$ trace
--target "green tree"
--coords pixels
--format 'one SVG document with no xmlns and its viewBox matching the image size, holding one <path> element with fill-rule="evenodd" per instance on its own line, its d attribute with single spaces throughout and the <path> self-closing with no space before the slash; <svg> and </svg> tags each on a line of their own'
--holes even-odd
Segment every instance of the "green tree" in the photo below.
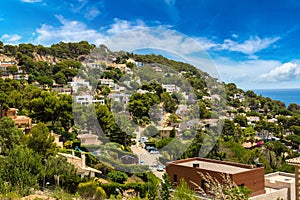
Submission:
<svg viewBox="0 0 300 200">
<path fill-rule="evenodd" d="M 256 134 L 256 132 L 252 126 L 249 126 L 244 129 L 244 134 L 247 140 L 248 138 L 251 142 L 252 145 L 254 142 L 254 138 Z"/>
<path fill-rule="evenodd" d="M 17 74 L 18 72 L 18 67 L 15 65 L 11 65 L 13 66 L 8 66 L 7 69 L 8 72 L 12 74 Z"/>
<path fill-rule="evenodd" d="M 300 126 L 292 126 L 290 127 L 291 131 L 293 131 L 294 134 L 299 135 L 300 135 Z"/>
<path fill-rule="evenodd" d="M 60 186 L 65 187 L 65 185 L 64 180 L 68 177 L 77 176 L 77 171 L 74 165 L 68 162 L 66 158 L 62 156 L 49 156 L 46 162 L 46 172 L 45 174 L 47 182 L 50 182 L 51 185 L 56 185 Z"/>
<path fill-rule="evenodd" d="M 293 134 L 294 135 L 289 135 L 285 138 L 288 140 L 289 140 L 294 148 L 299 148 L 300 142 L 300 136 Z"/>
<path fill-rule="evenodd" d="M 66 76 L 60 71 L 56 73 L 53 78 L 54 78 L 55 82 L 59 84 L 66 84 L 67 80 Z"/>
<path fill-rule="evenodd" d="M 176 137 L 176 133 L 175 128 L 174 126 L 170 133 L 170 138 L 175 138 Z"/>
<path fill-rule="evenodd" d="M 175 112 L 177 108 L 177 104 L 175 100 L 176 99 L 174 99 L 166 92 L 165 92 L 161 94 L 161 100 L 163 103 L 164 108 L 166 112 L 171 113 L 175 113 Z"/>
<path fill-rule="evenodd" d="M 59 121 L 61 121 L 64 128 L 68 128 L 70 126 L 70 122 L 72 117 L 72 97 L 69 95 L 59 95 L 55 94 L 44 91 L 37 97 L 32 99 L 29 104 L 31 111 L 30 115 L 39 121 L 44 122 L 44 123 L 51 122 L 52 128 Z"/>
<path fill-rule="evenodd" d="M 120 129 L 128 134 L 132 135 L 133 131 L 134 133 L 135 128 L 133 123 L 130 119 L 126 114 L 119 114 L 115 116 L 116 120 L 116 122 L 118 126 Z"/>
<path fill-rule="evenodd" d="M 190 200 L 195 200 L 199 198 L 197 197 L 195 192 L 191 189 L 185 181 L 186 180 L 182 179 L 181 178 L 180 183 L 175 190 L 174 195 L 174 199 L 177 200 L 183 200 L 181 199 Z"/>
<path fill-rule="evenodd" d="M 106 86 L 101 89 L 101 93 L 105 96 L 109 95 L 109 94 L 111 91 L 112 90 L 108 87 Z"/>
<path fill-rule="evenodd" d="M 172 186 L 170 178 L 165 172 L 162 177 L 163 179 L 162 183 L 161 184 L 160 196 L 162 200 L 169 200 L 171 196 L 170 194 L 171 192 Z"/>
<path fill-rule="evenodd" d="M 34 189 L 38 189 L 38 181 L 40 177 L 42 170 L 41 157 L 30 149 L 26 147 L 22 146 L 17 146 L 11 150 L 6 157 L 0 157 L 0 193 L 4 193 L 7 191 L 13 191 L 22 196 L 27 195 Z"/>
<path fill-rule="evenodd" d="M 107 177 L 112 181 L 123 184 L 128 178 L 128 176 L 125 172 L 117 171 L 112 171 L 108 173 Z"/>
<path fill-rule="evenodd" d="M 234 121 L 236 123 L 237 123 L 242 127 L 246 127 L 247 125 L 247 118 L 244 116 L 240 114 L 239 114 L 235 116 Z"/>
<path fill-rule="evenodd" d="M 0 121 L 0 142 L 1 152 L 2 154 L 6 154 L 12 149 L 14 145 L 19 145 L 23 137 L 23 135 L 22 131 L 18 129 L 15 125 L 15 123 L 11 118 L 7 117 L 3 117 Z"/>
<path fill-rule="evenodd" d="M 51 78 L 46 76 L 39 76 L 38 75 L 37 80 L 41 85 L 46 86 L 46 85 L 51 87 L 53 84 L 53 82 Z"/>
<path fill-rule="evenodd" d="M 130 98 L 129 105 L 128 104 L 129 111 L 132 115 L 135 122 L 138 124 L 146 125 L 146 124 L 150 123 L 149 111 L 151 107 L 152 106 L 158 103 L 159 103 L 159 99 L 157 95 L 155 94 L 147 93 L 145 94 L 133 93 Z"/>
<path fill-rule="evenodd" d="M 147 198 L 150 200 L 157 200 L 158 198 L 159 182 L 160 182 L 158 178 L 151 172 L 147 173 L 147 185 L 148 189 Z"/>
<path fill-rule="evenodd" d="M 96 106 L 95 110 L 97 119 L 102 129 L 104 135 L 112 142 L 116 142 L 125 146 L 127 146 L 131 144 L 131 137 L 130 133 L 125 132 L 130 131 L 132 127 L 128 127 L 129 129 L 126 128 L 125 131 L 121 129 L 119 129 L 126 125 L 129 121 L 127 120 L 122 121 L 122 119 L 120 119 L 120 127 L 118 126 L 112 113 L 107 106 L 108 105 L 99 105 L 101 104 L 97 105 Z"/>
<path fill-rule="evenodd" d="M 27 138 L 26 142 L 28 147 L 32 149 L 32 150 L 36 152 L 44 158 L 48 158 L 48 157 L 56 154 L 56 146 L 54 142 L 54 137 L 50 135 L 49 129 L 47 127 L 44 123 L 38 123 L 37 125 L 32 128 L 31 133 Z"/>
<path fill-rule="evenodd" d="M 155 126 L 151 125 L 149 126 L 142 132 L 144 136 L 150 136 L 148 137 L 153 136 L 154 136 L 158 134 L 158 130 Z"/>
</svg>

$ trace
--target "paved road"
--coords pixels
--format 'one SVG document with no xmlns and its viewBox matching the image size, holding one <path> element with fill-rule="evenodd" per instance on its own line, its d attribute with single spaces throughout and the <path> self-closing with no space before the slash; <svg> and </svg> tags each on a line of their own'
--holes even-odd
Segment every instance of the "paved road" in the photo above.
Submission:
<svg viewBox="0 0 300 200">
<path fill-rule="evenodd" d="M 164 172 L 161 172 L 157 171 L 157 167 L 159 163 L 159 157 L 162 155 L 158 154 L 151 154 L 146 150 L 141 147 L 137 146 L 138 145 L 133 145 L 131 148 L 133 152 L 133 153 L 137 155 L 139 159 L 139 161 L 143 160 L 145 164 L 145 165 L 149 165 L 151 170 L 158 178 L 162 179 L 162 176 Z"/>
</svg>

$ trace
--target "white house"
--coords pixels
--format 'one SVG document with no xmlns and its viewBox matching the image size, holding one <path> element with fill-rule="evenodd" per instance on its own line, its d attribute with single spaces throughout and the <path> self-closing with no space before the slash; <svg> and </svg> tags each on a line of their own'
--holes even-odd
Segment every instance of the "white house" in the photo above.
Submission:
<svg viewBox="0 0 300 200">
<path fill-rule="evenodd" d="M 94 99 L 92 95 L 77 95 L 79 96 L 75 96 L 75 102 L 83 105 L 89 105 L 93 103 L 99 103 L 103 105 L 105 104 L 105 100 L 104 99 L 96 100 Z"/>
<path fill-rule="evenodd" d="M 85 87 L 89 90 L 93 89 L 92 88 L 92 87 L 89 82 L 85 81 L 86 80 L 78 77 L 74 77 L 72 82 L 68 82 L 68 85 L 71 86 L 74 92 L 77 92 L 79 88 L 83 88 Z"/>
<path fill-rule="evenodd" d="M 179 90 L 179 89 L 176 85 L 172 84 L 162 84 L 162 88 L 165 89 L 166 89 L 167 92 L 172 93 L 180 91 Z"/>
<path fill-rule="evenodd" d="M 114 88 L 115 86 L 114 80 L 110 79 L 99 79 L 100 84 L 103 85 L 107 86 L 111 88 Z"/>
</svg>

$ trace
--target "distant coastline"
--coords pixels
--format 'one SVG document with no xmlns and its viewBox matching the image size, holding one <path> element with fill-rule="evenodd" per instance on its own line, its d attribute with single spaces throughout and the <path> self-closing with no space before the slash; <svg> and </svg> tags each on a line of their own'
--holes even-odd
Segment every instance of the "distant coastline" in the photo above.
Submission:
<svg viewBox="0 0 300 200">
<path fill-rule="evenodd" d="M 292 88 L 288 89 L 252 89 L 257 95 L 261 95 L 265 97 L 269 97 L 274 100 L 278 100 L 284 102 L 286 105 L 287 106 L 292 103 L 298 103 L 296 104 L 300 105 L 300 88 Z"/>
</svg>

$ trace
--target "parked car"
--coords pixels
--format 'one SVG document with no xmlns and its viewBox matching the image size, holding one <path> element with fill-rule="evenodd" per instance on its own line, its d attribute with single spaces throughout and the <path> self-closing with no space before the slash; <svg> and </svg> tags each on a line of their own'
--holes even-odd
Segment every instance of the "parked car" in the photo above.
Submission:
<svg viewBox="0 0 300 200">
<path fill-rule="evenodd" d="M 160 172 L 164 171 L 164 167 L 161 165 L 159 165 L 157 169 L 157 171 L 161 171 Z"/>
<path fill-rule="evenodd" d="M 145 164 L 144 160 L 141 160 L 140 163 L 141 165 L 145 165 Z"/>
<path fill-rule="evenodd" d="M 148 142 L 148 137 L 141 137 L 140 140 L 141 143 Z"/>
<path fill-rule="evenodd" d="M 159 151 L 157 150 L 150 150 L 150 154 L 159 154 Z"/>
<path fill-rule="evenodd" d="M 158 151 L 155 147 L 151 147 L 147 149 L 149 152 L 154 151 Z"/>
<path fill-rule="evenodd" d="M 151 146 L 147 146 L 144 148 L 148 151 L 150 151 L 150 149 L 157 149 L 155 147 Z"/>
</svg>

